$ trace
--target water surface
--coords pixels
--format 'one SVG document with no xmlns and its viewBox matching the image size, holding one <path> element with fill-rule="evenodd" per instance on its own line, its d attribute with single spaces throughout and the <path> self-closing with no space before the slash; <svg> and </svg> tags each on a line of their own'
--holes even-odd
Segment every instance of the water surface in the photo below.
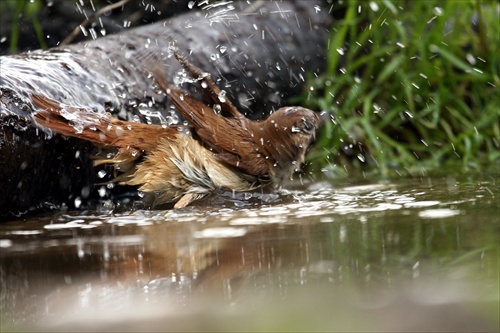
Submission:
<svg viewBox="0 0 500 333">
<path fill-rule="evenodd" d="M 499 205 L 500 189 L 497 172 L 471 176 L 444 176 L 400 179 L 396 181 L 338 180 L 317 182 L 296 187 L 283 195 L 241 194 L 235 197 L 227 194 L 205 206 L 174 210 L 138 210 L 121 213 L 94 211 L 64 212 L 3 223 L 0 227 L 0 304 L 2 329 L 64 331 L 96 330 L 121 331 L 225 331 L 310 331 L 314 330 L 333 331 L 497 331 L 499 327 Z"/>
</svg>

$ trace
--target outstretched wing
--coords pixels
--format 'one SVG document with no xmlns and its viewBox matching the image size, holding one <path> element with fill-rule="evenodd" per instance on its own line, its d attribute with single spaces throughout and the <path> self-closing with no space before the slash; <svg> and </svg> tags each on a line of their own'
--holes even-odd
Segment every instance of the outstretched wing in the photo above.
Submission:
<svg viewBox="0 0 500 333">
<path fill-rule="evenodd" d="M 191 96 L 185 92 L 169 84 L 159 75 L 153 73 L 159 86 L 169 98 L 183 116 L 192 126 L 193 130 L 205 146 L 210 149 L 222 160 L 228 164 L 252 176 L 258 177 L 264 180 L 269 177 L 269 165 L 265 159 L 266 153 L 258 142 L 260 138 L 261 129 L 256 124 L 247 119 L 236 110 L 224 114 L 220 111 L 201 102 Z"/>
</svg>

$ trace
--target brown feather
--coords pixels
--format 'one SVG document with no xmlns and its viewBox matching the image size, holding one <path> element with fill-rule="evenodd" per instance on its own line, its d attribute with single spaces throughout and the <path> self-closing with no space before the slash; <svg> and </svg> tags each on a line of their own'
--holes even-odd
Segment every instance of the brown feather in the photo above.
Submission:
<svg viewBox="0 0 500 333">
<path fill-rule="evenodd" d="M 169 135 L 178 131 L 174 128 L 170 127 L 166 128 L 158 125 L 150 125 L 139 123 L 123 121 L 108 115 L 96 113 L 86 109 L 63 104 L 44 96 L 34 93 L 31 97 L 34 105 L 43 110 L 34 115 L 35 120 L 41 125 L 63 135 L 87 140 L 99 146 L 124 150 L 133 149 L 141 152 L 144 151 L 148 152 L 153 150 L 157 145 L 156 139 L 158 136 Z"/>
<path fill-rule="evenodd" d="M 255 140 L 259 140 L 263 135 L 261 126 L 259 122 L 249 120 L 239 113 L 236 109 L 225 117 L 216 111 L 211 107 L 197 100 L 185 92 L 169 84 L 161 79 L 161 74 L 153 73 L 158 84 L 187 121 L 193 126 L 193 130 L 206 146 L 212 150 L 222 160 L 245 173 L 256 176 L 264 180 L 268 179 L 270 175 L 270 167 L 269 162 L 265 160 L 268 153 L 264 147 Z M 237 112 L 235 117 L 233 112 Z"/>
</svg>

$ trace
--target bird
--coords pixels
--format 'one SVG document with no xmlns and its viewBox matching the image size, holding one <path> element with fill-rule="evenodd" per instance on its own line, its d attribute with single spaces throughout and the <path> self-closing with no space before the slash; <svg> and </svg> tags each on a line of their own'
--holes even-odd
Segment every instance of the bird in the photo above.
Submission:
<svg viewBox="0 0 500 333">
<path fill-rule="evenodd" d="M 169 83 L 161 70 L 153 69 L 151 73 L 157 85 L 168 98 L 187 122 L 179 125 L 165 126 L 120 120 L 107 113 L 98 113 L 83 107 L 62 103 L 37 93 L 31 94 L 31 100 L 37 111 L 33 116 L 36 124 L 57 134 L 89 141 L 96 146 L 115 150 L 114 156 L 95 159 L 94 165 L 112 165 L 115 171 L 114 184 L 135 186 L 152 201 L 152 207 L 168 203 L 173 204 L 174 209 L 183 208 L 219 189 L 241 192 L 252 191 L 259 188 L 280 189 L 304 163 L 306 153 L 313 144 L 322 120 L 318 113 L 300 106 L 291 106 L 279 108 L 263 120 L 250 120 L 241 113 L 207 73 L 190 63 L 186 57 L 178 52 L 174 52 L 175 58 L 200 87 L 203 97 L 201 101 L 180 88 Z"/>
</svg>

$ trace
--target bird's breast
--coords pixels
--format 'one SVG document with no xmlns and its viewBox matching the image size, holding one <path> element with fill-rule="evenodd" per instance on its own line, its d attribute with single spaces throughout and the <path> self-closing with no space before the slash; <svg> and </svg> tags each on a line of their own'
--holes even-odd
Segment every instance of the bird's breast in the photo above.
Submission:
<svg viewBox="0 0 500 333">
<path fill-rule="evenodd" d="M 127 184 L 132 185 L 140 185 L 140 190 L 146 192 L 153 192 L 157 194 L 156 205 L 177 200 L 181 196 L 186 193 L 193 193 L 206 194 L 220 188 L 237 191 L 247 191 L 258 187 L 258 183 L 241 172 L 227 165 L 216 156 L 213 152 L 206 148 L 191 136 L 180 133 L 174 137 L 164 138 L 159 140 L 157 148 L 152 151 L 139 166 Z"/>
</svg>

